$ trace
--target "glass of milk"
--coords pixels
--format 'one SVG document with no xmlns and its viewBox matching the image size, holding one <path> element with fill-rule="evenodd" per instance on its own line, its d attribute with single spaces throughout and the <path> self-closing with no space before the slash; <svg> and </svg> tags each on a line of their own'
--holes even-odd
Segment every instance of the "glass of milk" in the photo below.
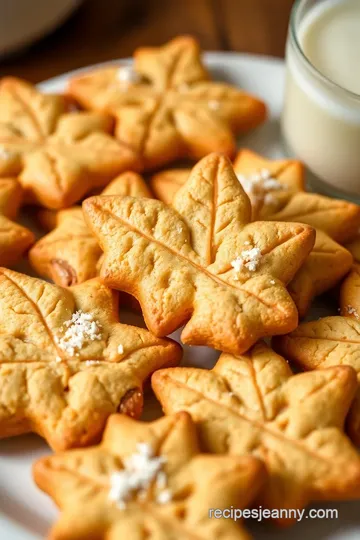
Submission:
<svg viewBox="0 0 360 540">
<path fill-rule="evenodd" d="M 290 154 L 296 156 L 305 163 L 312 174 L 310 180 L 314 189 L 333 195 L 360 200 L 360 0 L 297 0 L 293 8 L 290 23 L 286 56 L 287 73 L 285 99 L 282 117 L 282 131 L 286 146 Z"/>
</svg>

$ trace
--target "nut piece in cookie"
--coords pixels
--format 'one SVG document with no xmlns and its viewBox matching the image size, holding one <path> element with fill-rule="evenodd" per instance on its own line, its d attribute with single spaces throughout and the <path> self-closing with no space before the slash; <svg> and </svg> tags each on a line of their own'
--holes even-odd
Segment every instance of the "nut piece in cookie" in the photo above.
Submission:
<svg viewBox="0 0 360 540">
<path fill-rule="evenodd" d="M 181 413 L 173 416 L 164 417 L 152 423 L 137 422 L 123 415 L 112 415 L 108 421 L 101 444 L 91 448 L 64 452 L 37 460 L 33 468 L 34 478 L 38 486 L 52 497 L 61 510 L 60 518 L 52 528 L 50 535 L 53 540 L 68 540 L 98 538 L 120 539 L 161 538 L 169 540 L 189 540 L 193 538 L 240 540 L 250 540 L 242 526 L 230 519 L 217 519 L 209 517 L 210 509 L 225 508 L 248 508 L 266 477 L 264 468 L 259 460 L 249 457 L 204 455 L 200 453 L 195 426 L 188 414 Z"/>
<path fill-rule="evenodd" d="M 95 279 L 69 289 L 65 289 L 34 278 L 5 269 L 0 270 L 0 438 L 34 431 L 44 437 L 53 449 L 58 450 L 91 444 L 99 439 L 109 415 L 118 411 L 137 416 L 141 413 L 143 396 L 142 389 L 144 380 L 157 369 L 178 363 L 181 356 L 181 347 L 171 340 L 156 338 L 145 330 L 119 323 L 116 294 Z"/>
<path fill-rule="evenodd" d="M 111 287 L 120 289 L 136 297 L 141 305 L 147 326 L 155 335 L 165 336 L 186 323 L 181 336 L 183 342 L 194 345 L 205 345 L 228 352 L 240 353 L 248 349 L 259 337 L 284 333 L 297 326 L 297 311 L 285 287 L 301 266 L 314 245 L 314 231 L 310 226 L 294 223 L 258 222 L 250 223 L 250 202 L 235 175 L 229 160 L 224 156 L 212 154 L 200 161 L 195 167 L 185 185 L 178 192 L 171 207 L 159 201 L 142 198 L 93 197 L 84 201 L 83 208 L 86 221 L 97 237 L 105 255 L 101 270 L 101 279 Z"/>
<path fill-rule="evenodd" d="M 51 232 L 40 239 L 32 248 L 29 253 L 30 263 L 39 275 L 45 278 L 51 279 L 57 284 L 65 287 L 75 285 L 95 277 L 98 272 L 98 266 L 102 251 L 95 237 L 86 225 L 81 207 L 72 207 L 72 208 L 59 211 L 56 218 L 56 226 Z M 151 197 L 151 193 L 143 179 L 135 172 L 126 172 L 114 179 L 103 191 L 101 195 L 112 195 L 142 197 Z"/>
<path fill-rule="evenodd" d="M 101 113 L 75 112 L 67 112 L 66 99 L 62 96 L 49 95 L 43 94 L 29 83 L 16 78 L 5 78 L 0 81 L 0 177 L 17 176 L 26 193 L 27 201 L 53 209 L 59 209 L 72 205 L 94 188 L 105 186 L 111 178 L 123 171 L 137 166 L 137 161 L 132 150 L 110 135 L 113 123 L 110 117 Z"/>
<path fill-rule="evenodd" d="M 184 410 L 191 414 L 198 427 L 200 436 L 206 450 L 215 453 L 228 453 L 232 455 L 253 455 L 263 460 L 269 475 L 269 479 L 260 493 L 257 502 L 271 509 L 287 508 L 292 509 L 302 509 L 312 500 L 343 499 L 358 498 L 360 494 L 360 458 L 356 449 L 343 432 L 344 421 L 356 391 L 357 384 L 355 371 L 349 366 L 338 366 L 314 372 L 293 375 L 285 359 L 279 356 L 263 343 L 259 343 L 245 355 L 237 357 L 223 353 L 212 371 L 192 368 L 178 368 L 159 371 L 152 376 L 152 384 L 166 414 Z M 281 518 L 283 524 L 289 524 Z"/>
<path fill-rule="evenodd" d="M 142 48 L 135 51 L 133 67 L 127 66 L 107 67 L 75 77 L 70 81 L 68 92 L 80 102 L 84 107 L 109 113 L 114 117 L 116 122 L 115 133 L 119 141 L 134 149 L 143 165 L 147 169 L 157 168 L 178 158 L 187 157 L 198 159 L 213 151 L 222 152 L 231 157 L 236 153 L 235 134 L 244 133 L 262 123 L 266 117 L 266 107 L 262 101 L 238 88 L 224 83 L 211 81 L 201 61 L 199 45 L 192 37 L 180 36 L 161 47 Z"/>
</svg>

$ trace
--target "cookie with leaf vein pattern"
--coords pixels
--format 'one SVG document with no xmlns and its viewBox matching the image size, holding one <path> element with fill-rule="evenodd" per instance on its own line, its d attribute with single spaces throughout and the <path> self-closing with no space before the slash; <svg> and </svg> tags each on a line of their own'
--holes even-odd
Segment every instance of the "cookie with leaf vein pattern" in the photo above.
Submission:
<svg viewBox="0 0 360 540">
<path fill-rule="evenodd" d="M 209 74 L 202 64 L 199 45 L 196 40 L 188 36 L 179 36 L 161 47 L 143 48 L 135 50 L 133 67 L 125 65 L 107 67 L 75 77 L 70 81 L 68 92 L 87 108 L 112 114 L 116 121 L 115 133 L 119 141 L 134 149 L 145 169 L 157 168 L 171 161 L 184 157 L 198 159 L 213 151 L 222 152 L 229 156 L 235 155 L 236 149 L 235 134 L 244 133 L 262 123 L 266 117 L 266 107 L 262 101 L 240 89 L 225 83 L 211 81 Z"/>
<path fill-rule="evenodd" d="M 244 355 L 236 356 L 223 353 L 218 362 L 212 370 L 192 368 L 171 368 L 153 373 L 152 386 L 167 415 L 183 410 L 188 412 L 196 422 L 204 448 L 209 452 L 236 455 L 251 455 L 263 460 L 270 478 L 257 498 L 257 502 L 271 509 L 303 509 L 311 500 L 325 500 L 358 498 L 360 494 L 360 459 L 357 450 L 343 432 L 344 420 L 356 391 L 357 383 L 355 370 L 348 366 L 339 366 L 307 373 L 293 375 L 287 361 L 261 342 Z M 281 524 L 290 524 L 280 517 Z"/>
<path fill-rule="evenodd" d="M 19 79 L 9 77 L 1 80 L 0 85 L 0 177 L 17 176 L 25 192 L 27 201 L 53 209 L 65 208 L 79 201 L 83 196 L 94 188 L 103 187 L 120 172 L 138 167 L 138 161 L 133 151 L 111 136 L 113 121 L 108 115 L 95 112 L 68 112 L 66 97 L 58 95 L 43 94 L 31 84 Z"/>
<path fill-rule="evenodd" d="M 181 357 L 181 347 L 170 339 L 159 339 L 145 330 L 120 323 L 118 319 L 117 295 L 96 279 L 67 289 L 6 269 L 0 269 L 0 437 L 7 437 L 29 432 L 35 432 L 44 437 L 52 448 L 56 450 L 88 445 L 97 441 L 101 435 L 109 414 L 119 411 L 138 418 L 142 412 L 143 398 L 143 382 L 155 369 L 177 364 Z"/>
<path fill-rule="evenodd" d="M 178 193 L 171 207 L 159 201 L 142 198 L 91 197 L 83 203 L 84 215 L 89 226 L 97 237 L 105 255 L 101 270 L 101 279 L 111 287 L 125 291 L 136 297 L 140 303 L 147 326 L 155 335 L 164 336 L 185 324 L 181 337 L 184 342 L 194 345 L 205 345 L 229 352 L 240 353 L 247 349 L 261 336 L 285 333 L 287 328 L 295 328 L 297 324 L 297 311 L 285 287 L 302 265 L 314 244 L 314 231 L 310 226 L 294 223 L 258 222 L 250 223 L 251 211 L 250 202 L 237 179 L 228 158 L 213 153 L 200 161 L 194 168 L 188 180 Z"/>
<path fill-rule="evenodd" d="M 258 459 L 250 457 L 201 455 L 195 426 L 188 414 L 180 413 L 173 416 L 164 417 L 151 423 L 138 422 L 122 415 L 114 415 L 109 418 L 101 443 L 90 448 L 64 452 L 43 458 L 36 462 L 33 469 L 35 481 L 41 489 L 49 494 L 61 509 L 60 517 L 50 531 L 51 540 L 87 540 L 91 538 L 115 540 L 132 539 L 165 540 L 250 540 L 250 536 L 240 524 L 228 519 L 209 518 L 209 509 L 224 508 L 247 508 L 262 485 L 266 477 L 264 468 Z"/>
</svg>

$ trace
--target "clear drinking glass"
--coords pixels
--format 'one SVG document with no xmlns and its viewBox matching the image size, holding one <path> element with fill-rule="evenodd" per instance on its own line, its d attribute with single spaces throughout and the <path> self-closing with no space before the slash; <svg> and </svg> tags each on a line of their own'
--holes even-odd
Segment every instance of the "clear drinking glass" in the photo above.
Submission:
<svg viewBox="0 0 360 540">
<path fill-rule="evenodd" d="M 297 0 L 293 7 L 290 20 L 286 52 L 286 85 L 284 105 L 281 123 L 283 138 L 289 154 L 302 160 L 311 173 L 310 182 L 313 189 L 335 196 L 354 199 L 360 202 L 360 96 L 340 86 L 319 72 L 306 56 L 301 45 L 301 35 L 302 23 L 312 10 L 321 8 L 328 0 Z"/>
</svg>

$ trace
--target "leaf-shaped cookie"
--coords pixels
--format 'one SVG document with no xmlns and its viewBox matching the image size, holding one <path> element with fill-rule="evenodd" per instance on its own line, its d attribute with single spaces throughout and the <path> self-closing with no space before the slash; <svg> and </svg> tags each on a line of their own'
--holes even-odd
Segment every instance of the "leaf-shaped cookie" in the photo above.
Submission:
<svg viewBox="0 0 360 540">
<path fill-rule="evenodd" d="M 81 283 L 96 276 L 98 268 L 98 263 L 102 253 L 97 241 L 85 223 L 81 206 L 59 211 L 57 218 L 57 225 L 53 231 L 39 240 L 32 248 L 29 253 L 30 262 L 39 275 L 51 279 L 57 284 L 63 286 L 69 286 Z M 127 172 L 114 179 L 105 189 L 102 194 L 141 197 L 151 197 L 151 194 L 144 181 L 137 173 Z"/>
<path fill-rule="evenodd" d="M 157 371 L 152 378 L 152 384 L 166 414 L 182 410 L 189 412 L 198 426 L 201 440 L 206 450 L 217 453 L 227 453 L 239 455 L 250 454 L 263 460 L 269 473 L 269 479 L 259 497 L 258 501 L 267 507 L 301 509 L 311 500 L 354 498 L 360 496 L 360 459 L 356 450 L 342 431 L 344 420 L 356 390 L 356 375 L 352 367 L 341 366 L 293 376 L 286 361 L 263 343 L 259 343 L 244 356 L 236 357 L 223 353 L 213 370 L 189 368 L 177 368 Z"/>
<path fill-rule="evenodd" d="M 65 97 L 42 94 L 30 84 L 17 79 L 5 78 L 0 82 L 0 176 L 17 175 L 31 202 L 35 202 L 47 207 L 57 209 L 63 208 L 75 203 L 93 188 L 105 186 L 116 174 L 136 166 L 137 162 L 133 151 L 109 135 L 112 125 L 111 118 L 103 114 L 82 112 L 66 113 L 66 102 Z"/>
<path fill-rule="evenodd" d="M 177 158 L 189 156 L 195 158 L 199 158 L 214 150 L 230 155 L 235 154 L 236 146 L 234 134 L 246 132 L 263 122 L 266 116 L 266 107 L 260 100 L 229 84 L 211 82 L 208 75 L 201 62 L 199 45 L 192 37 L 182 36 L 174 39 L 162 47 L 137 49 L 134 56 L 134 70 L 129 66 L 109 67 L 75 77 L 70 82 L 68 92 L 87 108 L 104 111 L 113 115 L 116 121 L 116 135 L 118 139 L 136 151 L 145 168 L 156 168 Z"/>
<path fill-rule="evenodd" d="M 269 219 L 279 221 L 293 221 L 306 223 L 325 232 L 336 241 L 342 243 L 351 240 L 358 232 L 360 225 L 360 206 L 347 201 L 327 197 L 311 193 L 295 193 L 289 200 L 285 207 L 280 211 L 270 216 Z"/>
<path fill-rule="evenodd" d="M 306 261 L 289 284 L 288 289 L 298 309 L 300 318 L 304 317 L 310 308 L 313 298 L 325 292 L 335 286 L 351 268 L 353 260 L 351 253 L 329 237 L 329 236 L 319 229 L 316 232 L 316 239 L 314 247 Z"/>
<path fill-rule="evenodd" d="M 357 393 L 348 418 L 348 428 L 351 437 L 356 444 L 360 445 L 360 279 L 359 268 L 357 264 L 342 285 L 340 297 L 341 303 L 340 311 L 343 316 L 326 317 L 319 320 L 302 324 L 293 332 L 289 335 L 274 339 L 274 345 L 277 350 L 284 354 L 291 360 L 302 368 L 308 370 L 326 368 L 330 366 L 347 365 L 353 367 L 356 371 L 359 384 Z"/>
<path fill-rule="evenodd" d="M 227 157 L 214 154 L 205 158 L 196 165 L 187 182 L 177 194 L 172 208 L 161 202 L 144 198 L 94 197 L 86 200 L 83 205 L 85 218 L 98 239 L 105 254 L 100 276 L 110 286 L 125 291 L 136 297 L 141 305 L 147 326 L 157 336 L 165 336 L 187 322 L 181 336 L 183 341 L 195 345 L 206 345 L 229 352 L 240 353 L 247 349 L 261 336 L 285 333 L 287 328 L 295 328 L 297 323 L 297 312 L 284 286 L 294 275 L 306 258 L 314 243 L 314 231 L 307 225 L 269 222 L 250 223 L 250 203 L 235 175 Z"/>
<path fill-rule="evenodd" d="M 139 417 L 142 407 L 142 383 L 156 369 L 177 363 L 181 356 L 180 347 L 170 340 L 159 339 L 142 329 L 118 323 L 116 296 L 105 286 L 95 279 L 69 289 L 65 289 L 6 269 L 1 269 L 0 276 L 0 438 L 33 431 L 44 437 L 52 448 L 59 450 L 76 446 L 83 446 L 99 439 L 108 415 L 117 411 Z"/>
<path fill-rule="evenodd" d="M 88 449 L 68 451 L 40 459 L 34 466 L 34 478 L 39 487 L 49 494 L 61 509 L 60 519 L 51 529 L 51 540 L 103 540 L 107 539 L 152 540 L 250 540 L 249 535 L 240 526 L 229 519 L 209 519 L 209 509 L 247 508 L 263 483 L 265 472 L 261 462 L 252 457 L 214 456 L 200 454 L 195 426 L 186 412 L 170 417 L 165 417 L 151 423 L 137 422 L 122 415 L 110 416 L 101 444 Z"/>
<path fill-rule="evenodd" d="M 4 178 L 0 180 L 0 265 L 6 266 L 10 266 L 18 261 L 25 251 L 32 245 L 35 240 L 34 234 L 26 228 L 10 220 L 15 218 L 23 198 L 23 192 L 19 183 L 13 178 Z"/>
</svg>

